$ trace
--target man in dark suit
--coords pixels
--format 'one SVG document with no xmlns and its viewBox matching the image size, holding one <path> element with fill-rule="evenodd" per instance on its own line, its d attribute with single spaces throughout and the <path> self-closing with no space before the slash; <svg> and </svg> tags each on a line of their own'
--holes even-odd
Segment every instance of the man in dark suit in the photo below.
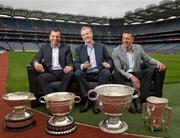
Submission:
<svg viewBox="0 0 180 138">
<path fill-rule="evenodd" d="M 152 58 L 146 54 L 141 46 L 136 44 L 133 44 L 134 40 L 134 35 L 130 32 L 124 32 L 122 38 L 122 45 L 117 46 L 113 51 L 112 56 L 115 66 L 116 69 L 113 74 L 113 82 L 116 83 L 123 84 L 126 82 L 124 81 L 129 81 L 133 83 L 134 88 L 138 89 L 141 91 L 140 100 L 136 105 L 137 109 L 137 112 L 141 112 L 141 103 L 146 101 L 146 99 L 149 95 L 151 79 L 153 74 L 153 70 L 150 68 L 146 68 L 145 70 L 141 70 L 140 66 L 141 62 L 142 61 L 148 64 L 153 65 L 161 72 L 165 71 L 165 65 L 159 62 L 159 61 Z M 160 75 L 163 79 L 159 79 L 161 80 L 156 87 L 162 88 L 163 82 L 164 80 L 164 76 Z M 162 93 L 162 89 L 158 92 Z M 160 95 L 162 94 L 158 94 L 156 95 Z M 132 112 L 136 112 L 136 111 L 132 111 Z M 164 74 L 165 76 L 165 73 L 161 73 Z"/>
<path fill-rule="evenodd" d="M 79 47 L 75 49 L 76 54 L 74 64 L 76 70 L 74 74 L 75 76 L 76 81 L 79 86 L 82 100 L 83 105 L 81 109 L 80 108 L 80 112 L 86 112 L 88 109 L 88 104 L 87 92 L 89 89 L 87 85 L 87 81 L 97 81 L 99 85 L 109 83 L 110 78 L 111 74 L 111 71 L 113 67 L 113 63 L 112 59 L 108 53 L 106 48 L 105 45 L 98 43 L 94 42 L 93 39 L 93 33 L 91 28 L 86 26 L 81 28 L 81 36 L 84 42 L 84 44 Z M 95 105 L 93 111 L 95 113 L 99 113 L 99 110 L 96 104 Z"/>
<path fill-rule="evenodd" d="M 54 91 L 50 84 L 51 82 L 59 80 L 62 81 L 62 82 L 58 88 L 59 91 L 66 91 L 68 87 L 71 83 L 71 80 L 73 76 L 73 63 L 72 56 L 71 52 L 70 47 L 64 44 L 60 43 L 61 39 L 61 34 L 60 30 L 56 29 L 51 29 L 50 32 L 49 38 L 50 42 L 49 44 L 45 45 L 42 46 L 36 56 L 33 58 L 32 63 L 34 66 L 36 70 L 36 71 L 40 73 L 40 75 L 38 75 L 37 79 L 40 86 L 44 95 L 54 92 Z M 43 66 L 42 64 L 43 61 Z"/>
</svg>

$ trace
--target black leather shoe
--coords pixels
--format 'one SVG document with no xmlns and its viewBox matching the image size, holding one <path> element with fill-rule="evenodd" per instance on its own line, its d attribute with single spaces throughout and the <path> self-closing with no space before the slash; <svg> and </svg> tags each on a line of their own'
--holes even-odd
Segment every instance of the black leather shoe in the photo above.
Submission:
<svg viewBox="0 0 180 138">
<path fill-rule="evenodd" d="M 139 104 L 137 106 L 137 111 L 138 113 L 142 113 L 142 106 L 143 105 Z"/>
<path fill-rule="evenodd" d="M 87 99 L 81 108 L 80 107 L 80 112 L 87 112 L 89 107 L 89 101 Z"/>
<path fill-rule="evenodd" d="M 93 112 L 94 114 L 98 114 L 102 111 L 98 108 L 93 108 Z"/>
<path fill-rule="evenodd" d="M 132 102 L 130 106 L 128 111 L 131 113 L 136 113 L 137 111 L 133 101 Z"/>
<path fill-rule="evenodd" d="M 137 111 L 138 113 L 142 113 L 142 104 L 140 99 L 138 99 L 140 98 L 136 99 L 134 103 Z"/>
<path fill-rule="evenodd" d="M 98 107 L 96 103 L 95 104 L 93 110 L 94 115 L 95 114 L 99 114 L 101 111 Z"/>
</svg>

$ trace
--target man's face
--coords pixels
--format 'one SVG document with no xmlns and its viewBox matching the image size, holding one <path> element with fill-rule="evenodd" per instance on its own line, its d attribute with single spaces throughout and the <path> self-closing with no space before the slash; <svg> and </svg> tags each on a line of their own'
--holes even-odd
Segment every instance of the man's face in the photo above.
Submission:
<svg viewBox="0 0 180 138">
<path fill-rule="evenodd" d="M 90 29 L 86 28 L 86 29 L 81 30 L 81 36 L 84 42 L 87 43 L 92 43 L 93 39 L 93 35 Z"/>
<path fill-rule="evenodd" d="M 51 46 L 55 47 L 59 46 L 58 45 L 61 40 L 61 33 L 58 31 L 51 31 L 49 38 L 50 42 L 51 42 Z"/>
<path fill-rule="evenodd" d="M 131 34 L 127 33 L 123 33 L 122 39 L 122 43 L 125 48 L 127 49 L 131 47 L 134 40 L 134 39 Z"/>
</svg>

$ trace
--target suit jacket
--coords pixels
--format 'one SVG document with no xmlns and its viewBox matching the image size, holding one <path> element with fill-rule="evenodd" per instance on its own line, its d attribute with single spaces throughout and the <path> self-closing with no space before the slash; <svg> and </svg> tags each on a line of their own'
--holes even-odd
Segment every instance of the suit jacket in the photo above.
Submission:
<svg viewBox="0 0 180 138">
<path fill-rule="evenodd" d="M 50 45 L 51 44 L 49 44 L 41 46 L 40 50 L 39 51 L 35 57 L 33 58 L 32 63 L 32 65 L 35 61 L 39 61 L 37 62 L 42 63 L 43 61 L 43 63 L 47 68 L 50 72 L 52 65 L 52 49 Z M 72 66 L 73 68 L 73 61 L 71 52 L 70 47 L 66 45 L 61 43 L 59 47 L 59 62 L 62 68 L 64 68 L 66 66 Z"/>
<path fill-rule="evenodd" d="M 105 61 L 109 63 L 111 67 L 110 69 L 112 70 L 113 68 L 113 61 L 106 48 L 105 45 L 98 43 L 95 42 L 93 45 L 95 51 L 95 55 L 97 64 L 97 68 L 100 70 L 104 68 L 102 64 L 102 61 Z M 85 46 L 84 44 L 80 46 L 75 49 L 75 59 L 74 63 L 75 69 L 82 69 L 80 68 L 81 64 L 82 64 L 87 61 L 88 61 L 88 56 L 86 44 Z"/>
<path fill-rule="evenodd" d="M 122 46 L 124 45 L 121 45 L 117 46 L 117 47 L 113 49 L 112 57 L 115 65 L 116 70 L 118 70 L 121 74 L 127 78 L 129 78 L 131 74 L 125 71 L 129 70 L 128 69 L 129 65 L 128 60 L 126 55 L 126 51 L 124 47 Z M 155 65 L 160 61 L 158 61 L 152 58 L 145 53 L 143 49 L 140 45 L 133 44 L 132 51 L 133 49 L 134 55 L 134 68 L 133 72 L 136 72 L 141 71 L 140 65 L 142 61 L 143 61 L 148 64 Z"/>
</svg>

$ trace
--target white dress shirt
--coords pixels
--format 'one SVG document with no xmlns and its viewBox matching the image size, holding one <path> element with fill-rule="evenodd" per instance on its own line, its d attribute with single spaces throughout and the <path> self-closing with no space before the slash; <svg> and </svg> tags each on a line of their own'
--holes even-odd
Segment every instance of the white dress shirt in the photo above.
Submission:
<svg viewBox="0 0 180 138">
<path fill-rule="evenodd" d="M 134 52 L 132 50 L 128 52 L 126 52 L 126 54 L 128 61 L 128 66 L 129 64 L 127 71 L 128 72 L 133 72 L 134 66 Z"/>
<path fill-rule="evenodd" d="M 59 45 L 58 47 L 52 48 L 52 70 L 61 70 L 62 68 L 59 62 Z"/>
</svg>

